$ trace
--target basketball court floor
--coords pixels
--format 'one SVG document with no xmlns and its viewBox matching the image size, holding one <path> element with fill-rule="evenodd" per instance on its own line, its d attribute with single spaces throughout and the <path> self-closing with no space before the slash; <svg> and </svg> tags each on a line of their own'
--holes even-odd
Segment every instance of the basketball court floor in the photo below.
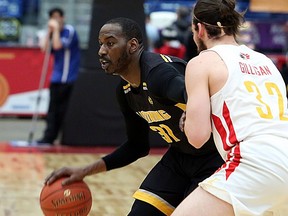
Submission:
<svg viewBox="0 0 288 216">
<path fill-rule="evenodd" d="M 0 216 L 39 216 L 43 215 L 39 204 L 39 197 L 45 177 L 55 169 L 65 166 L 81 166 L 94 161 L 106 154 L 112 151 L 115 147 L 73 147 L 57 145 L 56 146 L 28 147 L 19 147 L 12 146 L 10 140 L 17 138 L 21 140 L 21 136 L 27 136 L 27 128 L 29 125 L 29 121 L 24 124 L 25 120 L 16 120 L 12 123 L 4 119 L 0 119 L 0 141 L 0 159 Z M 93 202 L 89 216 L 126 216 L 134 200 L 132 196 L 148 172 L 157 162 L 166 149 L 152 149 L 150 155 L 137 161 L 129 166 L 85 178 L 85 181 L 91 189 Z M 7 134 L 11 133 L 9 137 L 14 136 L 13 138 L 6 138 Z M 44 124 L 40 122 L 40 128 Z M 23 130 L 18 132 L 18 135 L 16 130 Z"/>
</svg>

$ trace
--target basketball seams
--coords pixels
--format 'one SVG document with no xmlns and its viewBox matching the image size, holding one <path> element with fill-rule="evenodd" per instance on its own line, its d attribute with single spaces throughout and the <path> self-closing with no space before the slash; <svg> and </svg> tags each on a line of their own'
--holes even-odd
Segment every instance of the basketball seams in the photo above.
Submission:
<svg viewBox="0 0 288 216">
<path fill-rule="evenodd" d="M 41 202 L 45 201 L 48 197 L 62 190 L 64 191 L 64 190 L 68 189 L 83 188 L 87 190 L 91 195 L 91 192 L 87 185 L 86 186 L 82 185 L 76 186 L 78 185 L 75 185 L 71 186 L 68 187 L 67 185 L 67 188 L 60 188 L 56 190 L 53 191 L 45 196 L 46 197 L 41 199 L 42 195 L 44 190 L 41 191 L 40 196 L 40 202 Z"/>
<path fill-rule="evenodd" d="M 59 214 L 67 214 L 72 215 L 76 214 L 78 215 L 87 216 L 91 209 L 92 205 L 92 194 L 90 189 L 88 185 L 83 181 L 75 182 L 71 184 L 66 186 L 62 186 L 61 182 L 62 182 L 64 178 L 59 179 L 49 186 L 45 184 L 40 194 L 40 206 L 45 216 L 53 216 Z M 67 196 L 65 190 L 71 190 L 67 192 Z"/>
<path fill-rule="evenodd" d="M 84 206 L 86 206 L 83 204 L 86 204 L 91 201 L 92 201 L 92 197 L 90 198 L 89 199 L 82 203 L 76 204 L 78 205 L 73 205 L 73 207 L 70 207 L 70 206 L 66 208 L 57 208 L 57 211 L 60 210 L 58 211 L 69 210 L 67 209 L 72 210 L 77 209 L 77 207 Z M 42 209 L 48 211 L 55 211 L 55 209 L 47 208 L 43 207 Z M 92 207 L 92 204 L 91 205 Z"/>
</svg>

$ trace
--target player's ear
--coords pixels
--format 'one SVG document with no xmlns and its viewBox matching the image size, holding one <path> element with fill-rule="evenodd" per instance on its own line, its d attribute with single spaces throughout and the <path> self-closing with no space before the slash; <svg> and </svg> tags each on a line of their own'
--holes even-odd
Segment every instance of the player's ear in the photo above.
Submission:
<svg viewBox="0 0 288 216">
<path fill-rule="evenodd" d="M 197 23 L 197 26 L 199 30 L 198 31 L 198 35 L 199 37 L 203 37 L 205 30 L 205 26 L 201 23 Z"/>
<path fill-rule="evenodd" d="M 137 51 L 139 47 L 139 43 L 137 39 L 135 38 L 133 38 L 129 40 L 128 45 L 129 53 L 132 54 Z"/>
</svg>

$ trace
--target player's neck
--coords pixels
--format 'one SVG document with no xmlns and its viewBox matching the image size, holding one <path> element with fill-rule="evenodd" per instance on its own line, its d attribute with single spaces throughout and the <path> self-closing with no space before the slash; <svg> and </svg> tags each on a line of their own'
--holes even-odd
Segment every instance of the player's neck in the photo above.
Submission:
<svg viewBox="0 0 288 216">
<path fill-rule="evenodd" d="M 219 38 L 213 38 L 209 39 L 206 41 L 206 45 L 208 49 L 213 47 L 217 45 L 233 45 L 238 46 L 238 44 L 235 40 L 233 36 L 224 35 Z"/>
<path fill-rule="evenodd" d="M 135 88 L 140 86 L 141 80 L 141 76 L 140 65 L 137 66 L 139 67 L 134 67 L 129 69 L 127 72 L 127 73 L 121 75 L 121 78 L 128 82 L 131 86 Z"/>
<path fill-rule="evenodd" d="M 122 78 L 123 79 L 129 83 L 133 88 L 135 88 L 139 87 L 141 82 L 140 74 L 139 72 L 139 77 L 135 77 L 135 75 L 131 76 L 121 76 Z"/>
<path fill-rule="evenodd" d="M 141 53 L 139 52 L 132 57 L 131 62 L 128 67 L 128 69 L 126 73 L 121 76 L 121 77 L 129 83 L 132 87 L 136 88 L 140 86 L 141 82 L 141 74 L 140 61 Z"/>
</svg>

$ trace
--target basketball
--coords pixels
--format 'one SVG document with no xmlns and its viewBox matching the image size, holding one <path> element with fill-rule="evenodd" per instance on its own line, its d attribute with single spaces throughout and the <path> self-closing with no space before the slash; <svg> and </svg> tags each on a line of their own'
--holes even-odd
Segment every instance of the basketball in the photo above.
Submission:
<svg viewBox="0 0 288 216">
<path fill-rule="evenodd" d="M 45 216 L 65 215 L 74 216 L 87 216 L 91 209 L 92 203 L 92 199 L 91 192 L 87 184 L 83 181 L 75 182 L 68 185 L 62 186 L 61 182 L 62 182 L 64 178 L 60 178 L 54 182 L 50 185 L 45 185 L 42 189 L 40 196 L 40 205 L 43 212 Z"/>
</svg>

